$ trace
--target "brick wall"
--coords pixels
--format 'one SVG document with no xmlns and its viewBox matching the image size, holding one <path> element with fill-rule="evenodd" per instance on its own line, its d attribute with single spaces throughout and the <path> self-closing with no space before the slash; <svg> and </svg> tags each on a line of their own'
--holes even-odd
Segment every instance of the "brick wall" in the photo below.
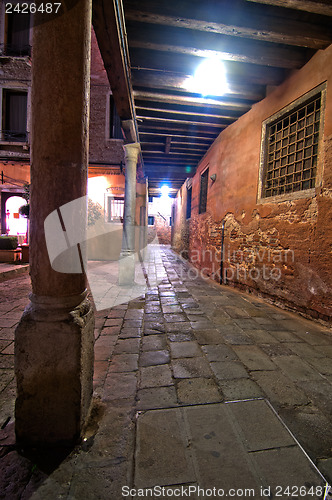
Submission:
<svg viewBox="0 0 332 500">
<path fill-rule="evenodd" d="M 171 227 L 165 219 L 159 215 L 155 215 L 154 218 L 155 221 L 153 226 L 148 226 L 148 243 L 152 243 L 155 238 L 158 238 L 158 243 L 164 245 L 171 245 Z"/>
<path fill-rule="evenodd" d="M 109 102 L 108 97 L 111 92 L 106 72 L 103 63 L 94 31 L 92 29 L 91 48 L 91 77 L 90 100 L 90 126 L 89 149 L 89 156 L 90 162 L 101 162 L 118 163 L 124 160 L 123 141 L 118 139 L 109 139 L 107 119 L 108 117 L 107 107 Z"/>
<path fill-rule="evenodd" d="M 170 227 L 169 222 L 166 218 L 166 220 L 162 217 L 157 215 L 156 217 L 155 215 L 155 223 L 154 225 L 158 239 L 160 244 L 164 244 L 169 245 L 171 244 L 171 225 Z"/>
<path fill-rule="evenodd" d="M 176 201 L 173 207 L 173 219 L 174 217 L 172 232 L 172 245 L 173 249 L 179 253 L 183 258 L 188 259 L 189 241 L 189 220 L 186 219 L 187 193 L 186 183 L 182 187 L 178 194 Z"/>
<path fill-rule="evenodd" d="M 325 320 L 331 319 L 331 286 L 332 266 L 331 262 L 332 166 L 332 93 L 330 89 L 332 82 L 332 45 L 324 51 L 320 51 L 304 66 L 236 122 L 223 131 L 200 163 L 193 181 L 192 214 L 189 224 L 185 219 L 186 197 L 186 185 L 182 186 L 176 201 L 175 229 L 172 244 L 177 251 L 189 254 L 190 261 L 204 273 L 219 281 L 220 271 L 222 222 L 224 221 L 224 281 L 231 285 L 259 294 L 278 304 L 294 309 L 306 315 Z M 317 183 L 314 194 L 306 198 L 257 203 L 259 175 L 262 122 L 269 117 L 327 80 L 327 91 L 324 128 L 319 161 L 322 168 L 322 181 Z M 206 213 L 198 214 L 200 174 L 209 165 L 209 175 L 216 173 L 217 177 L 214 183 L 209 178 L 207 209 Z M 189 238 L 183 237 L 189 231 Z"/>
</svg>

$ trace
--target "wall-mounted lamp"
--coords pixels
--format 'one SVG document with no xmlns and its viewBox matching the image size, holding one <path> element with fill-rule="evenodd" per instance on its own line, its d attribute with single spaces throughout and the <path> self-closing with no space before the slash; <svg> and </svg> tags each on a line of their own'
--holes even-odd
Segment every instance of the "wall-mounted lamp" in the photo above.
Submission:
<svg viewBox="0 0 332 500">
<path fill-rule="evenodd" d="M 216 174 L 212 174 L 210 177 L 210 178 L 212 181 L 213 182 L 217 181 L 216 180 L 216 176 L 217 178 Z"/>
</svg>

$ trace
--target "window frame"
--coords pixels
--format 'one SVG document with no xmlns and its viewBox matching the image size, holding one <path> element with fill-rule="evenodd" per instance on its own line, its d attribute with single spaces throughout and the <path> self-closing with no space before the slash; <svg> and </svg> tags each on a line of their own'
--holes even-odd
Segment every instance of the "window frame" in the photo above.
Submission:
<svg viewBox="0 0 332 500">
<path fill-rule="evenodd" d="M 272 115 L 262 122 L 261 147 L 258 186 L 257 203 L 262 204 L 305 198 L 309 198 L 314 196 L 316 191 L 322 184 L 322 171 L 323 167 L 322 156 L 322 148 L 324 121 L 326 98 L 326 81 L 310 91 L 298 98 L 288 105 Z M 320 121 L 318 133 L 318 145 L 317 162 L 315 182 L 315 186 L 310 188 L 266 197 L 264 195 L 264 191 L 266 179 L 267 160 L 268 152 L 268 143 L 267 145 L 269 127 L 274 123 L 286 117 L 311 101 L 320 95 L 321 100 L 320 109 Z"/>
<path fill-rule="evenodd" d="M 124 214 L 124 196 L 120 195 L 106 194 L 105 198 L 105 206 L 106 210 L 104 210 L 105 216 L 105 222 L 108 223 L 122 223 L 123 218 Z M 111 202 L 116 200 L 117 201 L 122 201 L 123 210 L 122 211 L 122 216 L 112 216 L 111 209 L 110 211 Z"/>
<path fill-rule="evenodd" d="M 30 12 L 25 14 L 19 13 L 6 14 L 5 11 L 2 19 L 1 24 L 2 37 L 1 41 L 3 48 L 3 54 L 13 58 L 22 57 L 31 57 L 32 32 L 33 22 L 33 16 Z M 9 39 L 13 33 L 12 28 L 12 24 L 10 24 L 14 22 L 14 16 L 22 16 L 22 20 L 23 19 L 28 21 L 27 26 L 26 32 L 27 36 L 26 37 L 28 42 L 25 46 L 21 47 L 18 46 L 16 47 L 9 44 Z"/>
<path fill-rule="evenodd" d="M 201 171 L 200 176 L 200 182 L 199 201 L 199 205 L 198 210 L 200 215 L 201 214 L 206 213 L 207 209 L 208 193 L 209 171 L 209 165 L 208 165 Z M 203 178 L 205 179 L 206 177 L 206 191 L 205 196 L 204 207 L 202 207 L 203 202 L 202 187 Z"/>
<path fill-rule="evenodd" d="M 24 88 L 18 87 L 14 87 L 0 86 L 0 113 L 1 117 L 0 126 L 0 144 L 29 145 L 29 132 L 30 110 L 30 89 L 26 87 Z M 6 131 L 5 124 L 7 117 L 6 107 L 7 105 L 5 102 L 7 92 L 8 93 L 13 93 L 26 94 L 26 102 L 27 106 L 26 111 L 26 135 L 25 140 L 18 140 L 8 139 L 3 136 Z"/>
</svg>

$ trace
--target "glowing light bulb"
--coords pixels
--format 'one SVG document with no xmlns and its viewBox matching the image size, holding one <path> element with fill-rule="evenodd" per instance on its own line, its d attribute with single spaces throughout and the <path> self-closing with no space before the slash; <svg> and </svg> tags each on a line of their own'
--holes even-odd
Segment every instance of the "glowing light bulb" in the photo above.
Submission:
<svg viewBox="0 0 332 500">
<path fill-rule="evenodd" d="M 162 187 L 161 185 L 160 192 L 161 190 L 161 195 L 167 197 L 169 196 L 170 189 L 168 185 L 163 185 Z"/>
<path fill-rule="evenodd" d="M 189 77 L 185 82 L 187 89 L 192 92 L 199 93 L 205 96 L 209 95 L 214 96 L 220 96 L 225 94 L 228 90 L 228 86 L 224 64 L 218 57 L 212 57 L 205 60 L 199 65 L 194 74 L 194 76 Z"/>
</svg>

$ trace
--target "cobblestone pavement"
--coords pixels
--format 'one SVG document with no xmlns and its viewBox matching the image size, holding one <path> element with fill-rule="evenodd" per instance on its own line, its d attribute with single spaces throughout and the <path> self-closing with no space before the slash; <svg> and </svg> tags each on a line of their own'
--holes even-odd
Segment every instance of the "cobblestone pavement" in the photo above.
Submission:
<svg viewBox="0 0 332 500">
<path fill-rule="evenodd" d="M 327 479 L 332 480 L 332 335 L 330 329 L 270 305 L 259 299 L 202 278 L 167 247 L 162 247 L 161 252 L 151 264 L 161 284 L 149 289 L 145 296 L 103 311 L 96 312 L 95 345 L 94 403 L 91 422 L 82 445 L 73 451 L 49 477 L 38 467 L 17 453 L 13 440 L 13 415 L 15 392 L 13 364 L 13 344 L 15 327 L 27 302 L 30 287 L 27 275 L 3 282 L 1 286 L 3 299 L 0 305 L 0 425 L 2 429 L 0 438 L 2 487 L 1 499 L 31 498 L 43 500 L 56 498 L 120 500 L 122 485 L 133 485 L 136 423 L 139 415 L 148 410 L 208 404 L 257 398 L 267 399 Z"/>
</svg>

